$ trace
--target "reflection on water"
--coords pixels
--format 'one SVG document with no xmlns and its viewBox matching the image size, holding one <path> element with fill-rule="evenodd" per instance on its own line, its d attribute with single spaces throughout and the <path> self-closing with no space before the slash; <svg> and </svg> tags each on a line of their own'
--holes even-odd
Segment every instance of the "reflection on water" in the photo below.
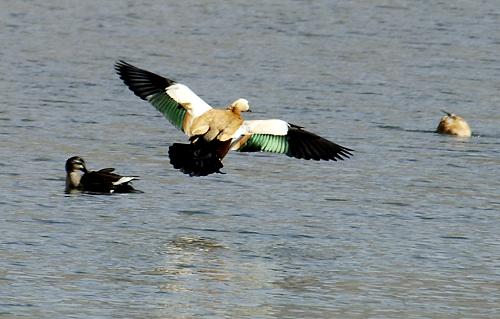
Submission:
<svg viewBox="0 0 500 319">
<path fill-rule="evenodd" d="M 150 274 L 160 275 L 167 278 L 171 279 L 172 282 L 160 287 L 161 291 L 167 292 L 169 289 L 187 291 L 197 291 L 200 289 L 209 289 L 209 287 L 202 288 L 197 286 L 185 285 L 186 281 L 182 281 L 182 277 L 189 277 L 197 279 L 185 279 L 190 282 L 222 282 L 228 280 L 231 274 L 224 272 L 224 260 L 217 256 L 217 249 L 223 249 L 222 245 L 211 239 L 199 237 L 179 236 L 165 245 L 165 266 L 157 267 Z M 206 291 L 210 294 L 210 289 Z"/>
<path fill-rule="evenodd" d="M 496 1 L 429 3 L 399 0 L 388 3 L 314 1 L 273 2 L 225 1 L 202 3 L 188 0 L 167 4 L 163 1 L 89 1 L 74 3 L 1 2 L 0 7 L 1 42 L 0 103 L 0 212 L 0 317 L 11 318 L 380 318 L 495 318 L 499 312 L 499 214 L 500 209 L 498 89 L 500 40 L 497 35 L 499 11 Z M 274 154 L 230 154 L 225 167 L 226 175 L 190 178 L 171 168 L 167 154 L 170 143 L 185 141 L 185 137 L 150 106 L 129 92 L 112 68 L 119 58 L 184 82 L 208 102 L 219 107 L 239 97 L 247 97 L 254 111 L 248 118 L 282 118 L 356 150 L 351 160 L 333 163 L 301 161 Z M 87 194 L 64 195 L 64 161 L 76 153 L 97 167 L 113 166 L 142 179 L 137 186 L 145 193 L 102 196 Z M 471 139 L 434 134 L 442 109 L 465 116 L 473 131 Z"/>
</svg>

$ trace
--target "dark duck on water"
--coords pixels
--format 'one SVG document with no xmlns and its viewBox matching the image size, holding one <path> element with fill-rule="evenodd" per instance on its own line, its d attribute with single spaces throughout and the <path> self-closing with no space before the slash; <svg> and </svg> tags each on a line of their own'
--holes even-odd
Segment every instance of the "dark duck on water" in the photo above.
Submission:
<svg viewBox="0 0 500 319">
<path fill-rule="evenodd" d="M 66 162 L 66 193 L 69 193 L 77 191 L 82 191 L 94 193 L 102 193 L 106 194 L 117 193 L 127 193 L 140 192 L 132 187 L 130 183 L 131 181 L 140 179 L 136 176 L 123 176 L 113 173 L 114 168 L 105 168 L 98 171 L 88 171 L 86 167 L 85 162 L 82 158 L 78 156 L 70 157 Z"/>
</svg>

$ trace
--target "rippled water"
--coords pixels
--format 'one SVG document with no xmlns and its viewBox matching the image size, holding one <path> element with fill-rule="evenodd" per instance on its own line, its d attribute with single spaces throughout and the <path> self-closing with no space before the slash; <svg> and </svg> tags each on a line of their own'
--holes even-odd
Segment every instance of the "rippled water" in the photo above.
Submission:
<svg viewBox="0 0 500 319">
<path fill-rule="evenodd" d="M 55 1 L 1 1 L 0 5 L 0 176 L 0 318 L 494 318 L 500 313 L 500 183 L 499 179 L 500 119 L 500 8 L 497 1 L 348 1 Z M 185 83 L 212 105 L 221 106 L 241 96 L 249 100 L 254 111 L 248 118 L 280 117 L 356 150 L 354 158 L 340 163 L 302 161 L 271 154 L 230 154 L 225 162 L 225 175 L 189 179 L 168 165 L 167 146 L 186 139 L 150 106 L 133 95 L 114 74 L 113 65 L 119 58 Z M 84 156 L 90 169 L 115 166 L 119 173 L 142 176 L 135 184 L 144 194 L 101 196 L 64 194 L 64 162 L 70 155 Z M 460 114 L 468 120 L 475 136 L 465 139 L 434 134 L 442 109 Z"/>
</svg>

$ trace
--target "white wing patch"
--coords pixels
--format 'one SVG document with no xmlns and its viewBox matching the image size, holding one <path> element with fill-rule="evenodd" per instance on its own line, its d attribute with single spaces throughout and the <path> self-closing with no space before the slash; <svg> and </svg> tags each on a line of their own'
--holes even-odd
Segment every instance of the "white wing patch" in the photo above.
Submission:
<svg viewBox="0 0 500 319">
<path fill-rule="evenodd" d="M 111 183 L 116 186 L 119 185 L 129 182 L 133 180 L 137 180 L 139 178 L 135 177 L 129 177 L 123 176 L 125 177 L 121 177 L 118 181 Z"/>
<path fill-rule="evenodd" d="M 182 105 L 193 117 L 197 117 L 209 110 L 213 108 L 205 102 L 188 87 L 179 83 L 177 83 L 166 88 L 166 93 L 173 99 L 178 103 Z"/>
<path fill-rule="evenodd" d="M 243 126 L 245 126 L 249 134 L 260 134 L 281 135 L 279 136 L 287 135 L 288 131 L 289 125 L 288 123 L 282 120 L 276 119 L 270 119 L 268 120 L 254 120 L 244 121 Z"/>
</svg>

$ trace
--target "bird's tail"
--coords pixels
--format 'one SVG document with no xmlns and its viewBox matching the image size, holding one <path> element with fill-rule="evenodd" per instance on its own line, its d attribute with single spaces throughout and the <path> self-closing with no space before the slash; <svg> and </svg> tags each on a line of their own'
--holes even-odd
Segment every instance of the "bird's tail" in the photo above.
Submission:
<svg viewBox="0 0 500 319">
<path fill-rule="evenodd" d="M 214 173 L 222 173 L 220 170 L 223 166 L 221 159 L 228 151 L 230 142 L 221 142 L 216 140 L 209 142 L 204 141 L 203 138 L 198 138 L 195 142 L 188 144 L 175 143 L 169 147 L 169 152 L 170 162 L 174 168 L 181 170 L 182 172 L 191 176 L 205 176 Z"/>
</svg>

